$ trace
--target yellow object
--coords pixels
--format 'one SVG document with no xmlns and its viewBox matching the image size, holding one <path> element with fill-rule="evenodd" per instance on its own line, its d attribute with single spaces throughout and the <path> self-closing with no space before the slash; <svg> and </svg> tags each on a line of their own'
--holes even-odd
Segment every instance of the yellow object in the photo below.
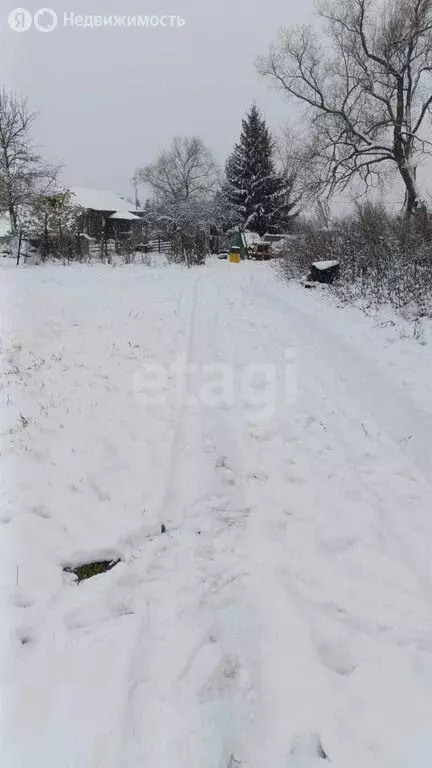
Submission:
<svg viewBox="0 0 432 768">
<path fill-rule="evenodd" d="M 238 253 L 230 253 L 229 255 L 229 259 L 230 263 L 240 263 L 240 254 Z"/>
</svg>

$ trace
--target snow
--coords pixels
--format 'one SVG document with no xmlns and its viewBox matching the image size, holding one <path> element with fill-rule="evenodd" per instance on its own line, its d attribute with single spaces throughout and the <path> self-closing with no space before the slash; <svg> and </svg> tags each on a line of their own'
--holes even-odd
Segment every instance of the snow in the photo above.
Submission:
<svg viewBox="0 0 432 768">
<path fill-rule="evenodd" d="M 339 265 L 339 261 L 335 260 L 329 260 L 325 261 L 320 261 L 314 262 L 312 266 L 319 270 L 323 270 L 331 268 Z"/>
<path fill-rule="evenodd" d="M 127 211 L 117 211 L 109 216 L 110 219 L 114 219 L 127 220 L 131 221 L 140 220 L 140 217 L 139 217 L 134 214 Z"/>
<path fill-rule="evenodd" d="M 246 246 L 249 246 L 262 242 L 262 239 L 258 233 L 252 231 L 246 230 L 245 230 L 243 234 Z"/>
<path fill-rule="evenodd" d="M 0 215 L 0 238 L 3 238 L 9 236 L 11 230 L 10 217 L 6 214 L 3 215 Z"/>
<path fill-rule="evenodd" d="M 0 565 L 2 623 L 0 627 L 0 683 L 2 694 L 0 765 L 11 768 L 314 768 L 327 763 L 335 768 L 428 768 L 431 762 L 430 714 L 432 710 L 431 451 L 430 345 L 400 337 L 397 328 L 350 308 L 339 309 L 325 293 L 279 282 L 267 263 L 244 262 L 235 268 L 216 259 L 201 268 L 88 265 L 1 268 L 2 359 Z M 107 573 L 76 585 L 61 566 L 120 556 L 123 561 Z M 180 374 L 189 365 L 188 388 Z"/>
<path fill-rule="evenodd" d="M 73 201 L 76 205 L 86 209 L 102 211 L 122 212 L 127 213 L 133 207 L 131 203 L 114 193 L 108 191 L 100 190 L 79 186 L 73 186 L 68 188 L 70 192 L 74 195 Z"/>
</svg>

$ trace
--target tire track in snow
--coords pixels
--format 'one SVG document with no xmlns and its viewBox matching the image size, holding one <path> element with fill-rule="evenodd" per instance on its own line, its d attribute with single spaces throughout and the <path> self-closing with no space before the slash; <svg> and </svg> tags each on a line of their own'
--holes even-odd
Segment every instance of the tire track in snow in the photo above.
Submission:
<svg viewBox="0 0 432 768">
<path fill-rule="evenodd" d="M 320 732 L 331 718 L 326 696 L 326 685 L 316 658 L 307 626 L 295 603 L 283 587 L 278 575 L 273 544 L 268 535 L 268 525 L 281 504 L 280 491 L 284 484 L 278 463 L 262 462 L 267 444 L 254 441 L 252 425 L 243 407 L 237 404 L 226 423 L 213 425 L 219 435 L 219 443 L 230 458 L 230 447 L 238 452 L 237 470 L 241 480 L 243 506 L 251 512 L 245 521 L 240 542 L 242 570 L 246 575 L 239 587 L 236 603 L 237 620 L 232 631 L 225 635 L 226 652 L 239 659 L 249 687 L 244 690 L 241 698 L 232 702 L 232 719 L 234 726 L 231 736 L 240 764 L 257 768 L 262 765 L 287 766 L 292 764 L 289 755 L 298 737 L 305 735 L 313 740 L 315 731 Z M 223 327 L 219 339 L 224 339 L 224 347 L 234 367 L 242 359 L 241 346 L 247 339 L 243 336 L 229 335 L 228 328 L 235 328 L 238 317 L 248 317 L 250 304 L 249 285 L 235 281 L 232 289 L 233 299 L 225 309 Z M 257 320 L 250 324 L 251 349 L 262 355 L 260 341 L 265 335 Z M 314 761 L 314 751 L 307 746 L 302 751 L 304 760 Z M 280 448 L 280 436 L 277 431 L 270 439 L 274 450 Z M 328 712 L 323 720 L 322 711 Z M 222 613 L 219 620 L 225 621 Z M 224 293 L 229 294 L 228 285 Z"/>
<path fill-rule="evenodd" d="M 153 512 L 153 516 L 158 522 L 159 527 L 169 519 L 168 507 L 173 488 L 173 477 L 179 449 L 184 411 L 186 406 L 187 391 L 183 388 L 180 394 L 180 402 L 176 404 L 173 420 L 172 434 L 166 471 L 166 478 L 163 490 Z M 190 364 L 198 296 L 198 286 L 201 276 L 197 276 L 193 283 L 191 300 L 186 312 L 182 309 L 183 320 L 186 327 L 186 332 L 183 326 L 174 343 L 172 353 L 179 359 L 183 358 L 186 371 Z M 148 524 L 144 523 L 144 525 L 132 534 L 128 534 L 122 544 L 128 555 L 132 556 L 140 546 L 144 544 L 151 534 Z M 186 343 L 182 350 L 181 340 L 186 338 Z M 184 295 L 180 298 L 180 307 L 182 307 Z M 172 380 L 168 382 L 171 387 Z M 169 397 L 174 393 L 169 392 Z M 153 534 L 157 533 L 154 529 Z"/>
<path fill-rule="evenodd" d="M 188 323 L 188 336 L 185 354 L 185 360 L 186 378 L 183 383 L 175 424 L 171 447 L 167 481 L 163 497 L 160 506 L 160 511 L 161 519 L 165 519 L 169 520 L 172 513 L 172 508 L 175 484 L 178 479 L 178 467 L 183 433 L 186 408 L 190 407 L 187 401 L 188 395 L 187 382 L 187 372 L 192 361 L 192 356 L 196 333 L 196 324 L 198 300 L 199 292 L 198 287 L 203 278 L 200 275 L 194 282 L 192 298 L 192 303 Z"/>
<path fill-rule="evenodd" d="M 143 720 L 138 712 L 141 690 L 151 678 L 160 677 L 155 682 L 156 688 L 164 690 L 166 669 L 154 667 L 152 674 L 148 668 L 147 657 L 157 657 L 160 652 L 155 643 L 166 644 L 165 631 L 170 634 L 170 625 L 175 620 L 177 591 L 171 592 L 169 580 L 167 588 L 159 599 L 148 593 L 148 589 L 143 589 L 144 608 L 136 629 L 135 638 L 130 654 L 131 659 L 129 669 L 129 689 L 123 715 L 123 733 L 117 765 L 139 766 L 145 758 L 146 762 L 151 758 L 142 752 L 142 741 L 144 735 L 141 731 Z M 166 481 L 156 515 L 164 524 L 173 522 L 171 517 L 182 433 L 184 428 L 183 422 L 185 417 L 187 391 L 183 390 L 176 412 L 168 463 Z M 190 364 L 195 330 L 198 296 L 199 277 L 194 280 L 191 302 L 188 312 L 186 333 L 182 330 L 182 336 L 187 338 L 184 354 L 186 368 Z M 157 563 L 176 556 L 177 543 L 173 533 L 163 534 L 163 539 L 152 559 L 147 565 L 147 571 Z M 146 525 L 134 535 L 131 543 L 134 550 L 143 546 L 149 534 Z M 153 729 L 146 727 L 145 734 L 149 742 L 154 742 L 158 724 L 154 722 Z M 168 711 L 165 714 L 170 723 L 173 719 L 175 714 Z M 152 609 L 157 600 L 156 610 Z M 161 757 L 163 766 L 166 759 Z"/>
<path fill-rule="evenodd" d="M 176 427 L 171 480 L 165 498 L 179 507 L 172 514 L 177 529 L 158 556 L 160 588 L 143 590 L 143 598 L 148 600 L 147 613 L 140 626 L 132 658 L 130 699 L 126 708 L 123 750 L 119 763 L 133 767 L 144 764 L 149 768 L 174 765 L 186 768 L 226 768 L 231 758 L 246 768 L 258 768 L 269 761 L 273 766 L 285 765 L 293 743 L 305 727 L 319 724 L 319 712 L 325 689 L 303 619 L 278 582 L 266 539 L 266 502 L 251 485 L 251 478 L 256 474 L 258 457 L 251 450 L 253 442 L 241 408 L 237 402 L 232 408 L 208 409 L 183 404 Z M 200 304 L 196 304 L 191 327 L 188 360 L 203 363 L 206 348 L 238 368 L 236 347 L 230 332 L 237 312 L 244 312 L 245 293 L 224 280 L 215 284 L 208 277 Z M 219 301 L 222 294 L 225 302 L 209 323 L 197 323 L 199 314 Z M 213 469 L 202 478 L 196 475 L 202 470 L 201 457 L 210 441 Z M 303 678 L 313 668 L 308 678 L 309 693 L 300 714 L 300 690 L 305 682 Z M 187 494 L 190 500 L 199 495 L 203 502 L 187 504 Z M 311 701 L 315 701 L 316 717 L 311 716 Z M 285 652 L 287 659 L 282 669 L 279 662 Z M 181 489 L 178 501 L 174 493 L 179 485 Z M 290 712 L 290 722 L 286 724 L 286 711 Z"/>
<path fill-rule="evenodd" d="M 169 476 L 160 508 L 161 519 L 167 520 L 172 529 L 159 553 L 157 567 L 161 572 L 160 590 L 143 589 L 143 599 L 148 600 L 145 614 L 139 625 L 130 665 L 130 692 L 123 719 L 124 731 L 119 765 L 169 766 L 174 765 L 219 767 L 222 746 L 219 739 L 212 736 L 217 715 L 205 723 L 200 714 L 201 706 L 193 690 L 189 707 L 182 707 L 176 700 L 176 690 L 180 698 L 187 687 L 187 671 L 199 656 L 209 656 L 211 665 L 215 652 L 215 639 L 211 632 L 213 617 L 201 606 L 206 594 L 219 593 L 218 573 L 208 573 L 207 561 L 212 559 L 212 543 L 198 505 L 206 508 L 217 503 L 218 495 L 213 476 L 216 456 L 206 457 L 214 464 L 205 479 L 199 476 L 203 466 L 202 457 L 206 453 L 200 407 L 189 402 L 186 390 L 177 413 L 172 444 Z M 202 340 L 197 320 L 200 310 L 199 279 L 195 282 L 185 363 L 202 362 Z M 196 732 L 192 743 L 187 743 L 190 728 Z M 203 667 L 203 688 L 208 673 Z M 211 756 L 207 744 L 212 735 Z M 184 762 L 179 760 L 180 753 L 185 755 Z"/>
</svg>

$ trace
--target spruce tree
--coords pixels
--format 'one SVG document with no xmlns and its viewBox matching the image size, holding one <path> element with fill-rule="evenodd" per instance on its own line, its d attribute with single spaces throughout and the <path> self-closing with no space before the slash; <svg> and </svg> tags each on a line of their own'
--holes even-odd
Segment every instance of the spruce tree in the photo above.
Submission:
<svg viewBox="0 0 432 768">
<path fill-rule="evenodd" d="M 276 172 L 273 158 L 274 152 L 274 143 L 268 128 L 257 107 L 253 105 L 250 111 L 242 121 L 242 130 L 239 142 L 235 146 L 233 153 L 228 158 L 225 169 L 226 178 L 223 188 L 223 192 L 231 226 L 255 231 L 262 236 L 267 232 L 286 231 L 293 217 L 292 210 L 295 204 L 291 199 L 293 180 L 284 178 Z"/>
</svg>

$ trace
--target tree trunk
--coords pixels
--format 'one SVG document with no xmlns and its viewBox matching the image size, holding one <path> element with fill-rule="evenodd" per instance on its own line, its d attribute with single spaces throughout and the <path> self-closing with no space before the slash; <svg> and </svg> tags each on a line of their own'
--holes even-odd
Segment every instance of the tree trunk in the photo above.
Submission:
<svg viewBox="0 0 432 768">
<path fill-rule="evenodd" d="M 398 162 L 399 171 L 405 186 L 405 212 L 407 217 L 411 216 L 417 207 L 419 200 L 419 195 L 417 185 L 415 169 L 403 158 L 402 162 Z"/>
<path fill-rule="evenodd" d="M 12 232 L 14 235 L 17 231 L 17 218 L 15 208 L 14 206 L 11 202 L 9 205 L 9 212 L 11 227 Z"/>
</svg>

